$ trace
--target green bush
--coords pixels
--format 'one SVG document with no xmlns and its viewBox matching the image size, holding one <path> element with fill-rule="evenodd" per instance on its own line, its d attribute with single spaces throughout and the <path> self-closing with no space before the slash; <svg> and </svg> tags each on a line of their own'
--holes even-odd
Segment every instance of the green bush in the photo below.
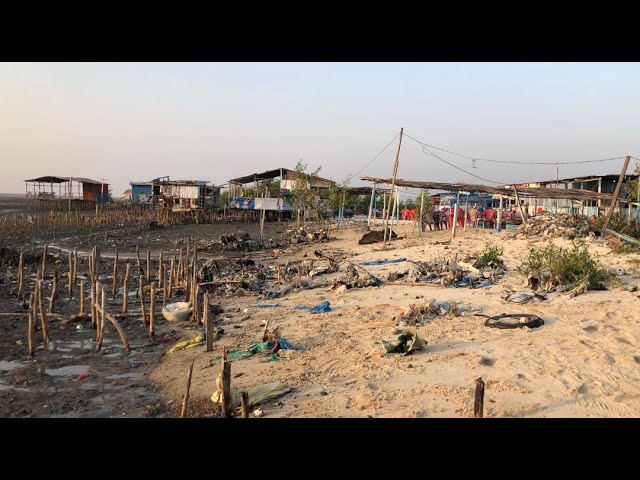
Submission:
<svg viewBox="0 0 640 480">
<path fill-rule="evenodd" d="M 501 257 L 503 253 L 503 250 L 497 246 L 487 243 L 484 250 L 478 255 L 473 265 L 476 268 L 482 268 L 488 266 L 492 266 L 501 265 L 502 261 Z"/>
<path fill-rule="evenodd" d="M 586 241 L 573 242 L 572 248 L 563 248 L 551 243 L 541 249 L 531 248 L 527 257 L 525 257 L 517 268 L 519 272 L 525 275 L 535 274 L 548 275 L 555 284 L 574 285 L 580 282 L 585 282 L 589 288 L 597 288 L 600 283 L 608 278 L 609 274 L 599 261 L 590 255 Z"/>
</svg>

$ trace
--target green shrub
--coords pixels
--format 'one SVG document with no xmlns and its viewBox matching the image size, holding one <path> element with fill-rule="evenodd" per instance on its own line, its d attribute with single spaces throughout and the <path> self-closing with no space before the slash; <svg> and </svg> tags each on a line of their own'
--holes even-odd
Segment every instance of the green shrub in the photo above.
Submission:
<svg viewBox="0 0 640 480">
<path fill-rule="evenodd" d="M 585 282 L 588 288 L 597 288 L 601 282 L 608 278 L 609 274 L 599 261 L 590 255 L 586 241 L 573 242 L 572 247 L 568 248 L 559 247 L 551 243 L 541 249 L 531 248 L 527 257 L 523 259 L 517 270 L 524 275 L 537 274 L 550 277 L 554 284 L 574 285 L 581 282 Z"/>
<path fill-rule="evenodd" d="M 503 250 L 497 246 L 487 243 L 484 250 L 478 255 L 473 265 L 476 268 L 482 268 L 488 266 L 495 266 L 503 264 L 501 257 L 503 253 Z"/>
</svg>

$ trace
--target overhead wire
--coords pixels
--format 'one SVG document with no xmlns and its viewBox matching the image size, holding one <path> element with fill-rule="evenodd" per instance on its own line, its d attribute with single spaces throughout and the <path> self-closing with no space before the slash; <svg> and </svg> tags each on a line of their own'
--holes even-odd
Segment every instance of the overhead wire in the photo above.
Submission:
<svg viewBox="0 0 640 480">
<path fill-rule="evenodd" d="M 372 160 L 367 163 L 366 165 L 356 172 L 347 177 L 346 177 L 345 181 L 349 181 L 354 177 L 370 166 L 373 162 L 383 154 L 396 139 L 399 135 L 399 133 L 398 132 L 391 140 L 378 154 L 374 156 Z"/>
</svg>

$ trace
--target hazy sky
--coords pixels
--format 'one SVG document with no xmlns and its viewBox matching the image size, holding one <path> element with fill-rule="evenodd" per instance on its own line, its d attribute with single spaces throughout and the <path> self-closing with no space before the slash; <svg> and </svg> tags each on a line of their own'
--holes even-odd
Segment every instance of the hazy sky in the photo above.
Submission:
<svg viewBox="0 0 640 480">
<path fill-rule="evenodd" d="M 312 167 L 322 166 L 321 175 L 338 181 L 363 167 L 404 127 L 406 132 L 422 141 L 473 156 L 520 161 L 566 161 L 604 158 L 628 154 L 640 157 L 640 64 L 520 63 L 196 63 L 143 64 L 93 63 L 25 64 L 0 63 L 0 156 L 3 168 L 0 178 L 0 192 L 24 192 L 24 179 L 44 175 L 80 176 L 107 180 L 118 196 L 132 180 L 146 180 L 167 174 L 176 179 L 200 179 L 222 184 L 231 178 L 279 167 L 293 168 L 300 157 Z M 409 139 L 403 141 L 398 176 L 403 179 L 481 182 L 423 154 L 421 148 Z M 472 170 L 471 161 L 443 153 L 443 158 L 479 175 L 496 181 L 513 182 L 556 178 L 555 166 L 504 166 L 482 163 Z M 622 161 L 560 168 L 560 177 L 619 172 Z M 360 175 L 391 176 L 395 144 Z"/>
</svg>

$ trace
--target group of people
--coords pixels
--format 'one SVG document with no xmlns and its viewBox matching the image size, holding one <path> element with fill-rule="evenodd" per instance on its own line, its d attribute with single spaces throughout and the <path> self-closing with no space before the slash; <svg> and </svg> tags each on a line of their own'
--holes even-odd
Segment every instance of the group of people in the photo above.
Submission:
<svg viewBox="0 0 640 480">
<path fill-rule="evenodd" d="M 476 226 L 478 221 L 488 222 L 490 228 L 495 228 L 498 210 L 493 208 L 471 207 L 466 210 L 458 206 L 457 221 L 458 228 L 464 228 L 465 222 L 472 227 Z M 455 212 L 455 208 L 443 207 L 423 215 L 422 229 L 425 231 L 427 227 L 431 230 L 449 229 L 453 227 Z M 511 219 L 515 220 L 520 218 L 519 213 L 512 209 L 503 211 L 503 219 L 507 220 Z"/>
</svg>

